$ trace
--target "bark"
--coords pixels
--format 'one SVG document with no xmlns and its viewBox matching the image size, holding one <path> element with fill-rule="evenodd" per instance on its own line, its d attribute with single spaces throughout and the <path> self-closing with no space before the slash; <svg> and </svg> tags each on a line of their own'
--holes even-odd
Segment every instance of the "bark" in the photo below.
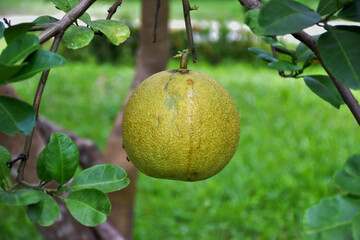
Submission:
<svg viewBox="0 0 360 240">
<path fill-rule="evenodd" d="M 140 43 L 137 55 L 137 72 L 130 92 L 129 97 L 133 91 L 144 79 L 157 72 L 164 70 L 168 62 L 170 51 L 170 38 L 167 27 L 168 23 L 169 0 L 165 0 L 161 1 L 161 6 L 159 14 L 159 21 L 157 27 L 157 41 L 153 44 L 153 29 L 155 20 L 154 18 L 156 10 L 156 0 L 142 0 L 142 17 L 140 37 Z M 130 185 L 122 191 L 109 194 L 110 199 L 112 203 L 112 210 L 109 217 L 111 221 L 126 239 L 131 239 L 132 235 L 134 212 L 134 202 L 136 190 L 137 171 L 134 165 L 130 162 L 126 160 L 126 153 L 122 146 L 122 128 L 121 130 L 123 111 L 120 111 L 115 122 L 112 132 L 108 140 L 107 147 L 104 158 L 104 162 L 118 165 L 125 169 L 130 179 Z"/>
</svg>

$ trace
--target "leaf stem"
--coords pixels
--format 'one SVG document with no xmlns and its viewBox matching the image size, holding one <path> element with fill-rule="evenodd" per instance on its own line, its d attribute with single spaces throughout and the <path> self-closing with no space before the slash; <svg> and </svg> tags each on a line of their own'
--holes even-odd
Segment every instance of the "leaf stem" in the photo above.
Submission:
<svg viewBox="0 0 360 240">
<path fill-rule="evenodd" d="M 190 5 L 188 0 L 182 0 L 183 4 L 183 8 L 185 24 L 186 28 L 188 44 L 188 50 L 193 56 L 193 63 L 195 63 L 197 59 L 196 49 L 195 48 L 194 44 L 192 28 L 191 24 L 190 11 L 191 10 Z"/>
</svg>

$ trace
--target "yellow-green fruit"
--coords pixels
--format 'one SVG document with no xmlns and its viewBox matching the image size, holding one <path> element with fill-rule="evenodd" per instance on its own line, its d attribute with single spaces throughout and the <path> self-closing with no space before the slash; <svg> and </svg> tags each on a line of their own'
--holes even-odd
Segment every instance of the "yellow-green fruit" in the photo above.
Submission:
<svg viewBox="0 0 360 240">
<path fill-rule="evenodd" d="M 189 181 L 203 180 L 212 176 L 221 171 L 233 156 L 237 149 L 240 131 L 240 123 L 237 109 L 228 91 L 218 82 L 205 74 L 189 70 L 184 71 L 176 70 L 158 72 L 145 80 L 135 89 L 127 104 L 124 113 L 122 130 L 124 146 L 129 158 L 140 171 L 152 177 Z"/>
</svg>

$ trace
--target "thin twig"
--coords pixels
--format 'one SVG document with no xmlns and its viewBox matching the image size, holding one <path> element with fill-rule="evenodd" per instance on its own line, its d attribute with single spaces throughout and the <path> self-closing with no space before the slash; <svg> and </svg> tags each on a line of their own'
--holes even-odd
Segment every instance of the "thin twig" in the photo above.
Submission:
<svg viewBox="0 0 360 240">
<path fill-rule="evenodd" d="M 324 69 L 332 80 L 340 94 L 352 113 L 354 117 L 360 126 L 360 106 L 357 100 L 353 95 L 349 89 L 349 88 L 344 85 L 336 79 L 325 65 L 319 53 L 317 46 L 317 40 L 302 30 L 301 32 L 296 33 L 292 34 L 294 37 L 311 49 L 317 58 Z M 238 0 L 242 5 L 249 9 L 262 8 L 262 3 L 258 0 Z"/>
<path fill-rule="evenodd" d="M 8 18 L 3 18 L 3 19 L 5 23 L 8 27 L 11 27 L 11 20 L 6 19 Z"/>
<path fill-rule="evenodd" d="M 161 5 L 161 0 L 157 0 L 156 10 L 155 15 L 155 19 L 153 33 L 153 43 L 155 43 L 157 38 L 157 30 L 159 15 L 159 13 Z"/>
<path fill-rule="evenodd" d="M 122 0 L 116 0 L 114 4 L 108 9 L 108 16 L 105 18 L 108 20 L 110 20 L 117 10 L 118 7 L 121 6 L 122 2 Z"/>
<path fill-rule="evenodd" d="M 59 21 L 51 25 L 43 32 L 38 35 L 40 45 L 46 41 L 55 36 L 62 31 L 66 29 L 82 15 L 96 0 L 82 0 Z"/>
<path fill-rule="evenodd" d="M 17 179 L 20 183 L 24 178 L 24 171 L 26 164 L 26 162 L 29 157 L 31 145 L 34 133 L 34 128 L 33 131 L 26 137 L 23 152 L 24 157 L 21 161 L 18 170 L 18 174 Z M 36 116 L 36 121 L 38 117 L 40 104 L 43 92 L 50 70 L 45 70 L 42 74 L 38 85 L 33 104 L 33 106 Z M 54 40 L 50 49 L 51 52 L 56 52 L 60 44 L 64 31 L 63 31 L 56 35 Z"/>
<path fill-rule="evenodd" d="M 183 4 L 183 8 L 185 24 L 186 28 L 188 43 L 188 50 L 193 56 L 193 62 L 195 63 L 197 59 L 196 49 L 195 48 L 194 44 L 192 28 L 191 24 L 190 11 L 190 5 L 188 0 L 182 0 Z"/>
</svg>

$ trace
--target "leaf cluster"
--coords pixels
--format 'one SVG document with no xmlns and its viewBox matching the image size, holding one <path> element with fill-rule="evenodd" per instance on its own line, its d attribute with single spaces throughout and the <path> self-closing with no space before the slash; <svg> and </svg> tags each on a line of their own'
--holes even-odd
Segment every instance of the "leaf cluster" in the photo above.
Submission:
<svg viewBox="0 0 360 240">
<path fill-rule="evenodd" d="M 81 172 L 79 165 L 79 150 L 70 137 L 63 133 L 56 132 L 51 135 L 50 141 L 37 158 L 36 167 L 37 175 L 40 181 L 37 185 L 33 185 L 23 180 L 21 168 L 28 157 L 27 149 L 14 160 L 11 159 L 11 155 L 5 147 L 0 146 L 0 202 L 10 206 L 22 206 L 27 207 L 28 217 L 43 226 L 51 226 L 60 215 L 59 201 L 64 201 L 71 215 L 82 224 L 88 226 L 95 226 L 104 222 L 110 213 L 111 205 L 106 193 L 120 190 L 128 185 L 129 181 L 124 170 L 118 166 L 107 164 L 96 165 Z M 40 44 L 44 42 L 41 34 L 49 29 L 62 27 L 62 21 L 51 16 L 44 15 L 39 17 L 31 23 L 24 23 L 6 27 L 0 20 L 0 86 L 11 83 L 28 79 L 38 73 L 43 72 L 39 85 L 41 89 L 45 87 L 49 69 L 63 65 L 67 62 L 63 57 L 56 53 L 57 45 L 49 51 L 43 49 Z M 115 45 L 119 45 L 129 37 L 130 33 L 129 28 L 124 24 L 118 21 L 108 19 L 92 20 L 89 14 L 84 12 L 74 23 L 61 29 L 59 34 L 55 36 L 54 45 L 58 37 L 66 48 L 77 49 L 88 45 L 93 38 L 94 34 L 103 34 Z M 38 113 L 39 103 L 42 96 L 42 91 L 37 91 L 34 102 L 34 106 L 15 98 L 0 96 L 0 132 L 13 136 L 17 132 L 27 136 L 27 141 L 31 143 L 33 131 Z M 78 7 L 79 0 L 51 0 L 57 8 L 67 13 Z M 17 182 L 13 184 L 9 177 L 11 167 L 17 160 L 21 160 L 18 172 Z M 55 184 L 57 188 L 46 188 L 50 182 Z M 80 26 L 78 21 L 82 21 L 85 26 Z M 25 148 L 30 148 L 30 144 L 25 143 Z M 25 188 L 17 189 L 20 184 Z"/>
<path fill-rule="evenodd" d="M 277 51 L 279 55 L 272 55 L 264 50 L 253 48 L 248 49 L 252 52 L 260 59 L 267 61 L 269 67 L 278 70 L 281 76 L 286 77 L 303 78 L 307 86 L 317 95 L 335 107 L 340 109 L 340 105 L 344 103 L 331 78 L 333 77 L 346 86 L 356 90 L 360 89 L 360 49 L 358 45 L 360 41 L 360 27 L 355 22 L 360 22 L 360 1 L 346 0 L 321 0 L 318 5 L 316 11 L 296 1 L 290 0 L 270 0 L 260 9 L 255 9 L 248 11 L 245 15 L 245 22 L 250 28 L 252 32 L 262 37 L 264 41 L 268 43 L 274 51 Z M 321 75 L 305 75 L 303 71 L 314 63 L 318 62 L 317 53 L 303 43 L 299 43 L 296 49 L 293 50 L 289 49 L 277 41 L 276 36 L 288 34 L 295 34 L 315 25 L 323 27 L 324 33 L 319 36 L 312 36 L 317 43 L 318 53 L 331 76 Z M 352 26 L 336 26 L 330 25 L 329 20 L 342 19 L 354 22 Z"/>
<path fill-rule="evenodd" d="M 111 205 L 106 193 L 117 191 L 125 187 L 129 184 L 129 180 L 126 176 L 126 172 L 121 168 L 117 166 L 109 164 L 99 164 L 82 171 L 74 178 L 75 173 L 79 167 L 79 151 L 77 147 L 70 137 L 63 133 L 56 132 L 51 135 L 49 143 L 39 155 L 36 168 L 38 177 L 41 180 L 38 185 L 31 185 L 25 182 L 21 183 L 28 188 L 17 190 L 11 190 L 8 185 L 8 178 L 10 170 L 5 164 L 11 160 L 11 155 L 4 147 L 0 146 L 0 180 L 1 184 L 0 195 L 0 201 L 5 204 L 11 206 L 27 206 L 28 215 L 31 220 L 38 223 L 43 226 L 48 226 L 53 224 L 60 214 L 60 208 L 55 198 L 59 200 L 64 200 L 67 207 L 72 216 L 81 223 L 87 226 L 95 226 L 104 222 L 110 213 Z M 56 182 L 59 186 L 54 189 L 45 188 L 46 184 L 52 181 Z"/>
</svg>

